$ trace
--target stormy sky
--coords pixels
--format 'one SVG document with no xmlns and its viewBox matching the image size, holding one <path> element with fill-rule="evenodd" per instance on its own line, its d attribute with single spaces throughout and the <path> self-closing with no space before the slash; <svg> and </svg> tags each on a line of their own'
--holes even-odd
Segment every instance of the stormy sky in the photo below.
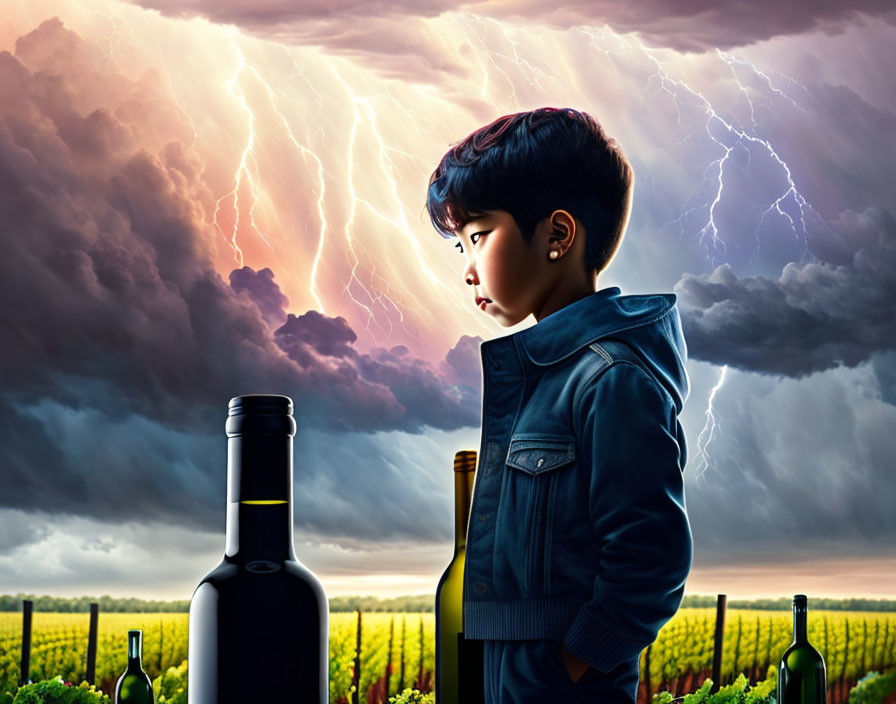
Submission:
<svg viewBox="0 0 896 704">
<path fill-rule="evenodd" d="M 12 3 L 0 24 L 0 377 L 0 591 L 185 598 L 223 553 L 227 401 L 242 393 L 287 393 L 296 406 L 295 551 L 332 594 L 431 593 L 453 549 L 453 452 L 480 447 L 480 341 L 525 328 L 503 329 L 474 307 L 461 277 L 462 256 L 433 230 L 423 209 L 429 175 L 449 146 L 500 115 L 547 105 L 587 110 L 620 142 L 636 173 L 634 205 L 626 239 L 599 283 L 629 293 L 676 292 L 688 346 L 691 393 L 681 417 L 687 436 L 686 502 L 696 545 L 688 592 L 744 596 L 891 596 L 896 546 L 896 250 L 894 210 L 896 79 L 891 71 L 896 19 L 890 3 L 723 3 L 643 1 L 629 3 L 302 3 L 196 2 Z"/>
</svg>

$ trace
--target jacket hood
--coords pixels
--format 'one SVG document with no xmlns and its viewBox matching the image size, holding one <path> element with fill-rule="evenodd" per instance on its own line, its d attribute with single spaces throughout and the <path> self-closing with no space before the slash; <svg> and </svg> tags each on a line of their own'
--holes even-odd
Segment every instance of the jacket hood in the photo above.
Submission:
<svg viewBox="0 0 896 704">
<path fill-rule="evenodd" d="M 633 349 L 657 379 L 670 394 L 679 414 L 689 393 L 689 380 L 686 369 L 687 349 L 682 330 L 676 293 L 621 295 L 620 287 L 603 288 L 545 317 L 533 326 L 513 335 L 534 364 L 541 366 L 553 364 L 573 354 L 583 347 L 601 339 L 619 340 Z"/>
</svg>

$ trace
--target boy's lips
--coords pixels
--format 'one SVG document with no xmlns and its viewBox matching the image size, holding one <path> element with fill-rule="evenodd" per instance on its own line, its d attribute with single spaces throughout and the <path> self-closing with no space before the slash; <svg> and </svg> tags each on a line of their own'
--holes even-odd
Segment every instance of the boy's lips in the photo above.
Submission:
<svg viewBox="0 0 896 704">
<path fill-rule="evenodd" d="M 477 297 L 475 300 L 477 306 L 478 306 L 483 310 L 485 310 L 487 303 L 492 303 L 491 299 L 483 297 Z"/>
</svg>

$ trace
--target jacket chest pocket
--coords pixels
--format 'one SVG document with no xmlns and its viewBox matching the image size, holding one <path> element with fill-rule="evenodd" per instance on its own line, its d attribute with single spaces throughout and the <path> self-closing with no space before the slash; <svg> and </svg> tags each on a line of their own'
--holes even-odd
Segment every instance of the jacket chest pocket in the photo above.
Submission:
<svg viewBox="0 0 896 704">
<path fill-rule="evenodd" d="M 554 512 L 556 508 L 560 470 L 574 463 L 576 458 L 575 441 L 573 435 L 530 433 L 519 433 L 512 436 L 506 460 L 507 471 L 511 473 L 507 478 L 509 483 L 517 488 L 511 494 L 525 500 L 517 509 L 525 512 L 525 521 L 519 537 L 525 542 L 520 547 L 525 558 L 523 570 L 524 577 L 522 586 L 523 596 L 535 596 L 550 595 L 550 579 L 551 545 Z"/>
</svg>

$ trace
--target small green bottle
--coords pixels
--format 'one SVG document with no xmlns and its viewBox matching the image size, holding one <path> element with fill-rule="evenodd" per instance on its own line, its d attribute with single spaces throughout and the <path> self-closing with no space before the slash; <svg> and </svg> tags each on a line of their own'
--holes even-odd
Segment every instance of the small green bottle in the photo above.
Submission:
<svg viewBox="0 0 896 704">
<path fill-rule="evenodd" d="M 126 670 L 119 679 L 116 686 L 114 698 L 114 704 L 155 704 L 151 681 L 148 675 L 142 670 L 142 630 L 128 630 L 128 664 Z"/>
<path fill-rule="evenodd" d="M 808 642 L 807 631 L 807 596 L 799 594 L 794 596 L 793 605 L 794 640 L 783 656 L 779 665 L 777 697 L 778 704 L 826 704 L 826 671 L 823 656 Z"/>
</svg>

